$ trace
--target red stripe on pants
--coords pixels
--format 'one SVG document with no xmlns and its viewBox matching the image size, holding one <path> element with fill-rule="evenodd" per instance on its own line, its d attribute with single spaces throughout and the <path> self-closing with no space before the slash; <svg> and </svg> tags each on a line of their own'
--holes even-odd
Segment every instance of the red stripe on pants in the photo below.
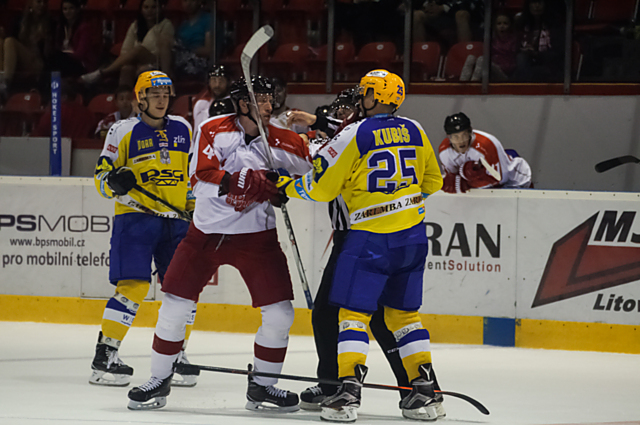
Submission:
<svg viewBox="0 0 640 425">
<path fill-rule="evenodd" d="M 160 354 L 167 355 L 173 355 L 178 354 L 183 346 L 184 340 L 175 342 L 167 341 L 160 338 L 154 334 L 154 338 L 152 346 L 153 350 Z"/>
<path fill-rule="evenodd" d="M 281 348 L 268 348 L 254 343 L 254 351 L 255 357 L 261 360 L 274 363 L 283 363 L 286 355 L 287 347 Z"/>
</svg>

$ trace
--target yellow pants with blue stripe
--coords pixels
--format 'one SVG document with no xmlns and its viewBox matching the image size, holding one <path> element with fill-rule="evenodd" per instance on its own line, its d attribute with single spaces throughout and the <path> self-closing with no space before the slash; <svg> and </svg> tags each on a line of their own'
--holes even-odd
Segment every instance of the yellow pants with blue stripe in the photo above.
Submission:
<svg viewBox="0 0 640 425">
<path fill-rule="evenodd" d="M 423 327 L 417 311 L 404 311 L 385 307 L 385 321 L 390 331 L 394 334 L 402 361 L 410 382 L 420 376 L 419 365 L 431 363 L 429 332 Z M 341 307 L 339 314 L 338 361 L 339 377 L 355 376 L 355 367 L 359 364 L 365 365 L 369 347 L 369 340 L 367 329 L 371 318 L 371 314 L 356 312 Z"/>
</svg>

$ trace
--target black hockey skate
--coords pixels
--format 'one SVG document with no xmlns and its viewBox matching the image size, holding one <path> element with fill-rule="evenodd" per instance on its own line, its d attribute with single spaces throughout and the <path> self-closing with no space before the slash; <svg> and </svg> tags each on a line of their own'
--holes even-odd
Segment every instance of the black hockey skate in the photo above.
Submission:
<svg viewBox="0 0 640 425">
<path fill-rule="evenodd" d="M 170 394 L 172 375 L 164 379 L 157 378 L 152 376 L 146 383 L 129 391 L 128 396 L 130 400 L 128 405 L 128 409 L 133 410 L 148 410 L 157 409 L 166 406 L 166 397 Z"/>
<path fill-rule="evenodd" d="M 197 383 L 197 378 L 200 373 L 200 369 L 196 366 L 192 366 L 188 360 L 185 351 L 181 350 L 173 366 L 174 373 L 174 377 L 171 383 L 172 386 L 183 387 L 194 387 Z"/>
<path fill-rule="evenodd" d="M 250 410 L 257 410 L 261 408 L 270 409 L 282 412 L 294 412 L 300 410 L 298 394 L 277 388 L 271 385 L 267 386 L 258 385 L 253 379 L 251 375 L 248 376 L 248 387 L 246 396 L 248 401 L 244 408 Z"/>
<path fill-rule="evenodd" d="M 95 351 L 95 355 L 91 367 L 93 371 L 89 381 L 90 384 L 109 386 L 125 386 L 129 385 L 133 372 L 133 368 L 125 364 L 119 357 L 117 348 L 104 342 L 103 334 L 100 332 Z"/>
<path fill-rule="evenodd" d="M 321 419 L 326 421 L 339 422 L 355 422 L 357 418 L 357 410 L 360 406 L 361 400 L 361 389 L 368 369 L 363 365 L 356 365 L 355 370 L 355 376 L 344 378 L 341 385 L 336 394 L 325 399 L 321 404 Z"/>
<path fill-rule="evenodd" d="M 442 399 L 442 395 L 436 396 L 434 389 L 434 376 L 431 363 L 419 366 L 420 376 L 412 381 L 412 390 L 410 394 L 401 401 L 400 406 L 404 417 L 409 419 L 427 421 L 435 421 L 439 416 L 435 406 L 438 404 L 444 415 L 444 410 L 441 405 Z"/>
<path fill-rule="evenodd" d="M 300 405 L 301 409 L 305 410 L 314 411 L 321 411 L 321 403 L 328 397 L 336 393 L 326 394 L 320 386 L 314 386 L 308 388 L 300 393 Z"/>
</svg>

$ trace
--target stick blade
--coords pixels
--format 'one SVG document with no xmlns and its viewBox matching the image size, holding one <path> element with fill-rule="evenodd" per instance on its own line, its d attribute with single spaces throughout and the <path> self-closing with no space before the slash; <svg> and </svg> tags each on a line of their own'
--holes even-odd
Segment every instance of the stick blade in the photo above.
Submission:
<svg viewBox="0 0 640 425">
<path fill-rule="evenodd" d="M 265 25 L 256 31 L 252 36 L 245 46 L 242 52 L 241 57 L 241 62 L 243 70 L 248 68 L 252 59 L 255 55 L 257 51 L 273 37 L 274 33 L 273 28 L 269 25 Z"/>
<path fill-rule="evenodd" d="M 599 163 L 595 165 L 595 171 L 599 173 L 604 172 L 621 165 L 628 163 L 640 163 L 640 159 L 630 155 L 626 155 L 621 157 L 613 158 Z"/>
</svg>

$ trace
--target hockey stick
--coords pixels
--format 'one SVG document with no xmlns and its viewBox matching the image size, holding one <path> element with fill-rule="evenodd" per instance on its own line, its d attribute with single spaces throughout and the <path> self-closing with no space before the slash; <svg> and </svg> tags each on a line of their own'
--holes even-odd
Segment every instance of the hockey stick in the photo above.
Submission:
<svg viewBox="0 0 640 425">
<path fill-rule="evenodd" d="M 143 188 L 136 183 L 133 187 L 135 189 L 152 200 L 159 203 L 177 213 L 179 218 L 186 221 L 193 221 L 190 215 L 184 211 L 172 205 L 166 201 L 152 193 Z"/>
<path fill-rule="evenodd" d="M 501 177 L 499 172 L 490 165 L 484 158 L 485 157 L 480 157 L 480 160 L 482 164 L 491 176 L 499 182 L 501 181 Z"/>
<path fill-rule="evenodd" d="M 206 366 L 191 364 L 189 367 L 197 368 L 198 370 L 205 371 L 218 372 L 234 374 L 259 376 L 266 377 L 289 380 L 317 383 L 328 385 L 340 386 L 341 382 L 337 380 L 324 379 L 294 375 L 278 374 L 274 373 L 262 372 L 251 370 L 235 369 L 210 366 Z M 485 415 L 490 415 L 489 410 L 483 404 L 471 397 L 461 393 L 439 390 L 435 390 L 440 394 L 458 398 L 468 402 Z M 362 387 L 367 388 L 385 390 L 397 390 L 401 389 L 412 390 L 412 387 L 405 387 L 389 385 L 368 383 L 364 382 Z M 252 367 L 249 364 L 249 369 Z"/>
<path fill-rule="evenodd" d="M 245 46 L 241 55 L 241 63 L 243 72 L 252 104 L 255 110 L 256 120 L 260 135 L 265 148 L 269 168 L 276 169 L 274 160 L 259 113 L 257 102 L 251 81 L 250 68 L 251 61 L 259 49 L 273 37 L 274 33 L 273 29 L 270 25 L 265 25 L 255 32 Z M 308 283 L 298 248 L 287 208 L 283 202 L 280 207 L 283 215 L 297 268 L 299 273 L 308 308 L 313 310 L 313 302 Z"/>
<path fill-rule="evenodd" d="M 595 165 L 595 171 L 599 173 L 604 172 L 621 165 L 629 163 L 640 163 L 640 159 L 630 155 L 628 155 L 610 159 L 599 163 Z"/>
</svg>

